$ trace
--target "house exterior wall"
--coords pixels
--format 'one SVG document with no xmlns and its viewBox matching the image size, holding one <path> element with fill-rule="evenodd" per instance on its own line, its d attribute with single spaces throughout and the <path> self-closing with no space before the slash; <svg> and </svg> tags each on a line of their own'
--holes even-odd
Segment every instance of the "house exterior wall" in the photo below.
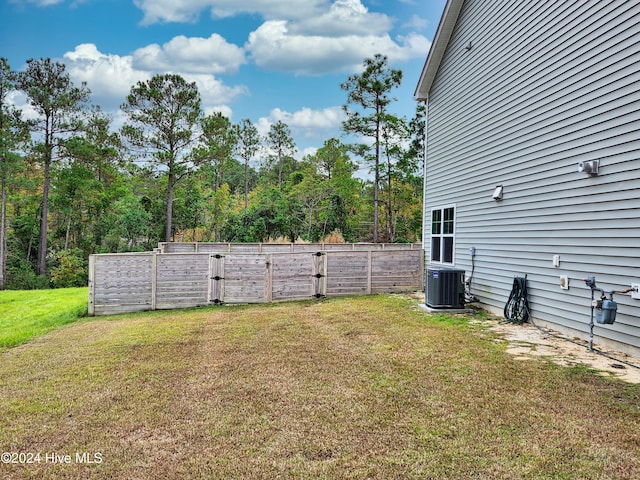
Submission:
<svg viewBox="0 0 640 480">
<path fill-rule="evenodd" d="M 588 337 L 591 293 L 582 280 L 588 275 L 595 275 L 599 288 L 621 290 L 640 282 L 640 48 L 640 0 L 615 1 L 599 0 L 465 0 L 428 95 L 427 146 L 425 176 L 425 255 L 429 267 L 431 209 L 455 204 L 454 268 L 464 268 L 468 278 L 472 269 L 471 247 L 476 247 L 471 292 L 490 309 L 501 311 L 509 296 L 514 276 L 527 275 L 532 318 L 563 332 Z M 615 325 L 595 326 L 595 344 L 612 345 L 633 354 L 640 354 L 640 300 L 615 294 L 618 312 Z M 577 170 L 579 161 L 600 160 L 600 174 L 592 177 Z M 491 197 L 497 185 L 504 185 L 503 201 L 496 201 Z M 569 276 L 569 290 L 560 289 L 560 275 Z M 559 267 L 552 266 L 553 255 L 560 255 Z"/>
</svg>

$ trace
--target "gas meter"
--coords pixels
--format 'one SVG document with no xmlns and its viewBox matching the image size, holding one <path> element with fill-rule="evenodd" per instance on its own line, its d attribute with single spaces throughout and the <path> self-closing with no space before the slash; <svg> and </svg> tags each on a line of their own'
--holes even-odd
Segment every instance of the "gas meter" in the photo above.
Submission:
<svg viewBox="0 0 640 480">
<path fill-rule="evenodd" d="M 596 322 L 602 324 L 613 324 L 615 321 L 617 309 L 617 303 L 613 301 L 612 297 L 608 299 L 604 297 L 602 299 L 594 301 L 595 303 L 594 308 L 594 313 Z"/>
</svg>

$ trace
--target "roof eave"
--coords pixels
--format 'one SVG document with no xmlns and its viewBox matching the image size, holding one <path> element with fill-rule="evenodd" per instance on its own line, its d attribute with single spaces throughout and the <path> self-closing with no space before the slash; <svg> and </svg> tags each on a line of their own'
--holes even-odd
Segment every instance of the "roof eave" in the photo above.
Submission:
<svg viewBox="0 0 640 480">
<path fill-rule="evenodd" d="M 414 95 L 415 101 L 424 101 L 428 99 L 428 95 L 452 34 L 464 1 L 465 0 L 448 0 L 446 4 L 432 43 L 417 86 Z"/>
</svg>

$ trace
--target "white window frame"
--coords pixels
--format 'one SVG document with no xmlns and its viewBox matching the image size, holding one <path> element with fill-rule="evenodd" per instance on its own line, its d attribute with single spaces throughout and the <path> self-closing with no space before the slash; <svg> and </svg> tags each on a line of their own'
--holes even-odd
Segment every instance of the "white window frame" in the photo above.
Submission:
<svg viewBox="0 0 640 480">
<path fill-rule="evenodd" d="M 456 204 L 450 204 L 431 208 L 430 212 L 428 228 L 429 228 L 429 260 L 431 264 L 446 265 L 450 266 L 455 264 L 456 226 L 456 214 L 457 208 Z M 444 261 L 445 239 L 451 238 L 451 262 Z M 445 227 L 445 210 L 453 209 L 453 215 L 450 232 Z M 439 223 L 440 229 L 439 233 L 434 233 L 434 225 L 433 218 L 436 211 L 440 211 L 440 218 Z M 434 260 L 434 250 L 433 246 L 435 237 L 439 239 L 439 259 Z"/>
</svg>

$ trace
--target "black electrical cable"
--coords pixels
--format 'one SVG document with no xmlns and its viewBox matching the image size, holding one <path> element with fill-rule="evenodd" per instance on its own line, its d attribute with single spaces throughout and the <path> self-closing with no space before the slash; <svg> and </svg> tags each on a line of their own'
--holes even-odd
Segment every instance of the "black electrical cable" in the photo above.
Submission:
<svg viewBox="0 0 640 480">
<path fill-rule="evenodd" d="M 526 274 L 525 277 L 515 277 L 509 298 L 504 308 L 504 317 L 509 322 L 520 324 L 526 322 L 530 316 L 529 306 L 527 297 L 526 278 Z"/>
<path fill-rule="evenodd" d="M 471 294 L 471 284 L 473 277 L 475 268 L 475 264 L 474 260 L 475 254 L 471 255 L 472 268 L 471 273 L 469 277 L 465 282 L 465 303 L 474 303 L 479 301 L 475 296 Z"/>
</svg>

